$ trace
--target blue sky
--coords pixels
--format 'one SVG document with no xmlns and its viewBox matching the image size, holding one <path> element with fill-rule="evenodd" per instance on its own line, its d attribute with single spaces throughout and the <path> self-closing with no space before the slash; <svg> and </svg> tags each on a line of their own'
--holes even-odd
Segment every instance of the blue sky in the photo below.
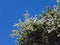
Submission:
<svg viewBox="0 0 60 45">
<path fill-rule="evenodd" d="M 46 10 L 46 6 L 50 6 L 48 7 L 53 8 L 53 4 L 54 5 L 58 4 L 56 2 L 56 0 L 0 0 L 0 45 L 16 45 L 14 41 L 15 39 L 10 38 L 9 35 L 10 34 L 11 34 L 13 29 L 16 29 L 12 26 L 19 21 L 17 20 L 20 19 L 23 21 L 24 21 L 24 14 L 27 9 L 31 15 L 31 16 L 37 14 L 42 13 L 42 10 L 46 11 L 44 10 Z"/>
</svg>

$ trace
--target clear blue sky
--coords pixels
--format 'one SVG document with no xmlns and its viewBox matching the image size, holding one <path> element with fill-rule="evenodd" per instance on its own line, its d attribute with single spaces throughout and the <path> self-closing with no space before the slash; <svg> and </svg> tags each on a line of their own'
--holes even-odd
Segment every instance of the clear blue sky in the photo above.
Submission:
<svg viewBox="0 0 60 45">
<path fill-rule="evenodd" d="M 10 38 L 9 35 L 10 34 L 11 34 L 13 29 L 14 29 L 13 25 L 18 22 L 18 20 L 19 18 L 23 20 L 24 20 L 24 16 L 23 15 L 25 12 L 25 10 L 28 10 L 31 15 L 31 16 L 42 12 L 43 9 L 45 11 L 46 10 L 46 6 L 50 6 L 50 8 L 53 8 L 53 4 L 54 5 L 58 4 L 56 2 L 56 0 L 0 0 L 0 45 L 16 45 L 14 41 L 15 39 Z"/>
</svg>

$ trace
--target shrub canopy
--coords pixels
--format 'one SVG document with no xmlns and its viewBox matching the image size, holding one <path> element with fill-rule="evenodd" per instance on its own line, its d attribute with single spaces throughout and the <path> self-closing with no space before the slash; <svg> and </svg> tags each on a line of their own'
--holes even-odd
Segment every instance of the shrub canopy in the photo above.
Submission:
<svg viewBox="0 0 60 45">
<path fill-rule="evenodd" d="M 17 30 L 13 30 L 13 32 L 12 30 L 13 34 L 11 34 L 11 37 L 17 36 L 18 37 L 16 41 L 18 45 L 56 45 L 54 44 L 59 45 L 60 45 L 59 42 L 60 44 L 60 16 L 59 12 L 58 14 L 59 10 L 56 6 L 54 9 L 49 9 L 51 8 L 47 7 L 47 11 L 46 12 L 41 14 L 40 16 L 36 15 L 34 17 L 30 17 L 28 11 L 26 11 L 25 15 L 24 13 L 25 17 L 25 21 L 23 23 L 20 19 L 19 21 L 20 22 L 14 25 L 15 26 L 19 29 Z"/>
</svg>

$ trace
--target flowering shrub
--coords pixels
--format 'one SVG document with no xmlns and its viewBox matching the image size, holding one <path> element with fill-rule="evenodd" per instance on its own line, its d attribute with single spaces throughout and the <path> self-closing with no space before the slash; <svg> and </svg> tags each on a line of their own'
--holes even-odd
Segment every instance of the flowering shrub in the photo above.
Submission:
<svg viewBox="0 0 60 45">
<path fill-rule="evenodd" d="M 18 45 L 60 45 L 60 14 L 57 12 L 59 12 L 59 8 L 55 7 L 53 10 L 48 7 L 47 9 L 48 9 L 46 12 L 41 14 L 41 16 L 39 16 L 40 18 L 39 17 L 38 19 L 38 15 L 35 15 L 35 17 L 29 17 L 29 15 L 28 11 L 26 11 L 25 16 L 25 20 L 23 23 L 20 19 L 19 21 L 20 22 L 14 25 L 15 26 L 19 29 L 18 30 L 14 30 L 12 32 L 14 33 L 9 35 L 12 37 L 17 36 L 18 36 L 17 40 L 16 41 Z"/>
</svg>

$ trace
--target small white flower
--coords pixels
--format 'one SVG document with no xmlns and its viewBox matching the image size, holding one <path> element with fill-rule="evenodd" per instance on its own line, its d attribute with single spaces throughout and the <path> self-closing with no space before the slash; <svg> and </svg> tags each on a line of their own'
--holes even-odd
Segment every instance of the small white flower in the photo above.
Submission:
<svg viewBox="0 0 60 45">
<path fill-rule="evenodd" d="M 16 25 L 12 25 L 14 26 L 18 26 L 20 24 L 14 24 Z"/>
<path fill-rule="evenodd" d="M 56 30 L 54 27 L 50 30 Z"/>
<path fill-rule="evenodd" d="M 54 24 L 54 22 L 51 23 Z"/>
<path fill-rule="evenodd" d="M 52 32 L 52 30 L 48 30 L 47 29 L 48 33 Z"/>
<path fill-rule="evenodd" d="M 11 31 L 14 33 L 16 33 L 16 30 Z"/>
<path fill-rule="evenodd" d="M 58 38 L 60 36 L 60 32 L 57 36 Z"/>
<path fill-rule="evenodd" d="M 60 24 L 58 24 L 58 27 L 60 27 Z"/>
<path fill-rule="evenodd" d="M 34 21 L 35 24 L 36 20 L 36 18 Z"/>
</svg>

